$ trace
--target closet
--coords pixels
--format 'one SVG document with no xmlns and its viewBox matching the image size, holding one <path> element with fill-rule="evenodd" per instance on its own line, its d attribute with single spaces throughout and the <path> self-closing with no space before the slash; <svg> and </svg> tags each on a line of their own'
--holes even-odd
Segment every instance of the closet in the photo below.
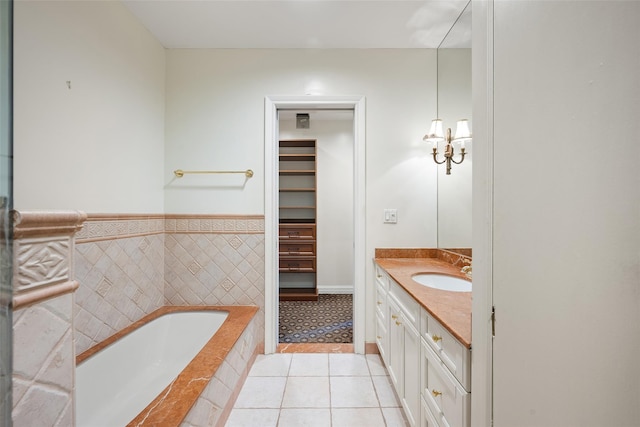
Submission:
<svg viewBox="0 0 640 427">
<path fill-rule="evenodd" d="M 318 300 L 316 272 L 316 223 L 317 179 L 316 139 L 301 139 L 299 140 L 279 140 L 279 294 L 280 300 Z"/>
</svg>

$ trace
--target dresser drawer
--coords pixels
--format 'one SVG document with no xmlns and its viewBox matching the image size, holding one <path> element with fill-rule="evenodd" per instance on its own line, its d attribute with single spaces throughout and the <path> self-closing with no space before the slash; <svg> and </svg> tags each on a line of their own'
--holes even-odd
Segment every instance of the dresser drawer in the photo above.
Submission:
<svg viewBox="0 0 640 427">
<path fill-rule="evenodd" d="M 315 256 L 315 242 L 311 242 L 303 240 L 299 240 L 294 242 L 288 241 L 279 243 L 279 254 L 282 258 L 282 256 Z"/>
<path fill-rule="evenodd" d="M 421 311 L 421 330 L 423 339 L 440 358 L 447 368 L 466 390 L 470 390 L 470 351 L 452 335 L 434 318 L 423 308 Z"/>
<path fill-rule="evenodd" d="M 470 395 L 453 376 L 429 345 L 422 339 L 421 370 L 421 395 L 438 424 L 442 426 L 461 427 L 468 427 L 470 423 Z"/>
<path fill-rule="evenodd" d="M 279 272 L 316 272 L 316 267 L 315 258 L 291 258 L 279 259 Z"/>
<path fill-rule="evenodd" d="M 316 240 L 316 229 L 315 224 L 279 224 L 279 240 L 299 239 Z"/>
</svg>

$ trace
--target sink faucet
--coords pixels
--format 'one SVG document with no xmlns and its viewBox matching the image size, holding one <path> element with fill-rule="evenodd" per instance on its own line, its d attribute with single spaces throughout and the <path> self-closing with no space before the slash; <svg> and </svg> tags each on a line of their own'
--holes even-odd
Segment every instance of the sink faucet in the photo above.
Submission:
<svg viewBox="0 0 640 427">
<path fill-rule="evenodd" d="M 472 279 L 472 266 L 471 261 L 465 258 L 462 262 L 468 265 L 463 266 L 461 270 L 461 273 L 464 273 L 465 275 L 468 279 Z"/>
</svg>

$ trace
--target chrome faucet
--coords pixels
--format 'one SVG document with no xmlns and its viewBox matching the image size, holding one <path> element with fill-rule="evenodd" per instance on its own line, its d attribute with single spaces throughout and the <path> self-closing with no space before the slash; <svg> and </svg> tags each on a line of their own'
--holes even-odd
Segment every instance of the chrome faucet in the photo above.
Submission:
<svg viewBox="0 0 640 427">
<path fill-rule="evenodd" d="M 462 266 L 461 273 L 465 274 L 466 277 L 471 280 L 472 278 L 472 261 L 469 260 L 465 258 L 462 262 L 469 265 Z"/>
</svg>

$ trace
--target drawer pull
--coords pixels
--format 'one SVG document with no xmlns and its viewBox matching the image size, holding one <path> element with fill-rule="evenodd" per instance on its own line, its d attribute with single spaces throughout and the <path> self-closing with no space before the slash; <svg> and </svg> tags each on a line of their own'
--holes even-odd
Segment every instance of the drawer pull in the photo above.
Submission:
<svg viewBox="0 0 640 427">
<path fill-rule="evenodd" d="M 433 341 L 437 343 L 438 341 L 442 340 L 442 337 L 440 336 L 438 336 L 434 334 L 433 336 L 432 334 L 432 337 Z"/>
<path fill-rule="evenodd" d="M 396 322 L 396 326 L 397 324 L 398 326 L 402 325 L 402 323 L 396 320 L 395 324 Z"/>
<path fill-rule="evenodd" d="M 377 278 L 381 278 L 382 276 L 383 275 L 377 274 Z"/>
<path fill-rule="evenodd" d="M 396 319 L 399 317 L 396 315 L 392 315 L 391 317 L 392 319 Z"/>
<path fill-rule="evenodd" d="M 380 305 L 383 303 L 381 301 L 377 301 L 377 304 Z"/>
<path fill-rule="evenodd" d="M 382 337 L 381 336 L 377 336 L 377 339 L 382 339 Z"/>
<path fill-rule="evenodd" d="M 293 238 L 299 238 L 300 236 L 300 232 L 298 231 L 287 231 L 288 237 Z"/>
<path fill-rule="evenodd" d="M 431 392 L 434 397 L 437 397 L 442 395 L 442 392 L 438 391 L 434 389 L 435 390 L 431 390 L 433 391 Z"/>
</svg>

